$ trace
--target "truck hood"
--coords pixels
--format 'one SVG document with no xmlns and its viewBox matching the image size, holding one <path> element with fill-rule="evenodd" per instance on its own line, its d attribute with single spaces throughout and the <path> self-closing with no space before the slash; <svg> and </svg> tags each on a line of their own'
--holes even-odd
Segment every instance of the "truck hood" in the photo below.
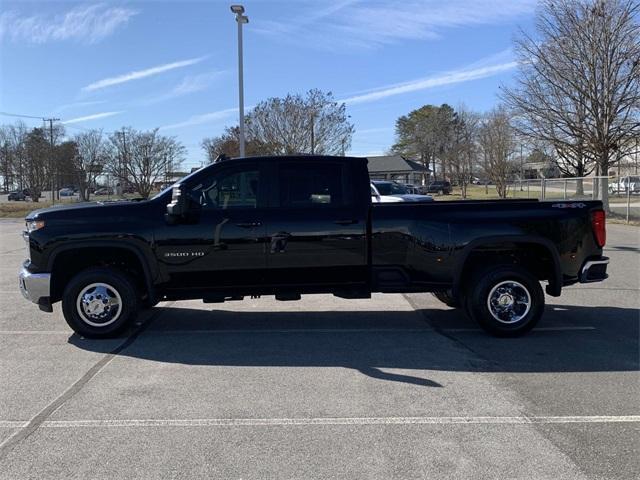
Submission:
<svg viewBox="0 0 640 480">
<path fill-rule="evenodd" d="M 119 200 L 117 201 L 105 201 L 83 202 L 68 204 L 62 204 L 50 207 L 35 210 L 29 213 L 25 218 L 26 221 L 38 219 L 61 219 L 79 217 L 100 213 L 101 215 L 113 211 L 113 213 L 124 214 L 127 209 L 135 210 L 135 206 L 149 202 L 144 200 Z"/>
</svg>

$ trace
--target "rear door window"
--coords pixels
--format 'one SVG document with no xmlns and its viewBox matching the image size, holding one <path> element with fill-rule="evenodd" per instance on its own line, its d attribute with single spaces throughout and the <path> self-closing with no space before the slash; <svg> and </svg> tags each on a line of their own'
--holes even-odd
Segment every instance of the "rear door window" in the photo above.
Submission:
<svg viewBox="0 0 640 480">
<path fill-rule="evenodd" d="M 297 163 L 280 163 L 278 175 L 279 181 L 279 202 L 281 207 L 288 207 L 292 208 L 344 206 L 349 204 L 351 196 L 345 185 L 345 170 L 346 166 L 340 163 L 324 162 L 301 162 Z"/>
</svg>

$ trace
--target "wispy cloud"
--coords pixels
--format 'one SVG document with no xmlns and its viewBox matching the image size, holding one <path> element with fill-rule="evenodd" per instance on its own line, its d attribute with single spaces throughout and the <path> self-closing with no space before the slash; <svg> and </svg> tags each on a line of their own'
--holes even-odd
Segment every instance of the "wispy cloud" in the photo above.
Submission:
<svg viewBox="0 0 640 480">
<path fill-rule="evenodd" d="M 71 124 L 78 123 L 100 119 L 109 117 L 123 113 L 123 111 L 112 111 L 110 112 L 103 112 L 75 118 L 63 121 L 62 124 Z"/>
<path fill-rule="evenodd" d="M 89 5 L 79 5 L 62 14 L 52 15 L 39 15 L 23 16 L 14 11 L 3 12 L 0 16 L 0 41 L 6 37 L 14 41 L 23 41 L 40 44 L 52 41 L 73 40 L 89 43 L 94 43 L 110 35 L 118 28 L 124 25 L 139 12 L 130 8 L 115 6 L 109 6 L 103 3 Z"/>
<path fill-rule="evenodd" d="M 169 100 L 208 89 L 224 72 L 222 71 L 215 71 L 194 75 L 188 75 L 183 78 L 181 82 L 176 85 L 169 91 L 163 94 L 154 96 L 140 101 L 140 105 L 150 105 Z"/>
<path fill-rule="evenodd" d="M 130 72 L 113 77 L 106 78 L 92 83 L 82 88 L 83 91 L 93 91 L 111 86 L 120 84 L 153 76 L 172 70 L 182 68 L 200 63 L 207 57 L 205 56 L 173 62 L 148 68 L 143 70 L 139 70 Z"/>
<path fill-rule="evenodd" d="M 516 60 L 488 65 L 480 65 L 478 61 L 471 66 L 418 79 L 398 84 L 384 86 L 365 93 L 354 95 L 343 99 L 342 101 L 348 104 L 356 104 L 376 101 L 389 97 L 412 92 L 443 86 L 466 82 L 493 76 L 514 69 L 518 64 Z"/>
<path fill-rule="evenodd" d="M 192 126 L 226 120 L 238 112 L 237 108 L 226 109 L 217 111 L 193 116 L 184 121 L 160 127 L 161 130 L 177 129 Z"/>
<path fill-rule="evenodd" d="M 177 95 L 182 95 L 205 90 L 224 72 L 215 71 L 196 75 L 191 75 L 184 77 L 180 84 L 175 87 L 172 92 Z"/>
<path fill-rule="evenodd" d="M 348 47 L 367 48 L 402 40 L 413 39 L 430 39 L 439 38 L 444 29 L 477 25 L 497 24 L 512 20 L 516 17 L 533 13 L 538 0 L 408 0 L 400 3 L 381 3 L 360 1 L 356 6 L 354 1 L 337 2 L 331 8 L 324 8 L 318 12 L 308 8 L 288 19 L 256 23 L 257 33 L 298 42 L 306 41 L 322 48 L 332 48 L 343 50 Z M 308 5 L 318 5 L 312 2 Z"/>
</svg>

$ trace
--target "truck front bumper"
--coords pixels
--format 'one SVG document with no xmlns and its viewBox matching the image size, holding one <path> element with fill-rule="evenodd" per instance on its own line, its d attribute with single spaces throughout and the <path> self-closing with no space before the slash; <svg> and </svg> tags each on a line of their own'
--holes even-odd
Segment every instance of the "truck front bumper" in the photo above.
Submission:
<svg viewBox="0 0 640 480">
<path fill-rule="evenodd" d="M 588 283 L 602 281 L 608 278 L 607 270 L 607 266 L 609 263 L 609 257 L 601 257 L 599 258 L 587 260 L 582 267 L 579 279 L 580 283 Z"/>
<path fill-rule="evenodd" d="M 51 312 L 50 292 L 51 274 L 49 273 L 31 273 L 24 267 L 22 267 L 18 275 L 18 281 L 21 293 L 28 300 L 36 304 L 38 304 L 41 310 Z"/>
</svg>

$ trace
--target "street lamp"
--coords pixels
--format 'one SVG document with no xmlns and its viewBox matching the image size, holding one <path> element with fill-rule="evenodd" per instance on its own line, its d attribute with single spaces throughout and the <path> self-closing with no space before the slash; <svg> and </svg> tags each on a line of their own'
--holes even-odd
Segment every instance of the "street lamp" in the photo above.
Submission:
<svg viewBox="0 0 640 480">
<path fill-rule="evenodd" d="M 245 157 L 244 114 L 244 104 L 243 81 L 243 54 L 242 31 L 242 25 L 248 23 L 249 21 L 248 17 L 244 15 L 244 7 L 241 5 L 231 5 L 231 10 L 236 16 L 236 21 L 238 25 L 238 75 L 239 97 L 239 139 L 240 157 Z"/>
</svg>

